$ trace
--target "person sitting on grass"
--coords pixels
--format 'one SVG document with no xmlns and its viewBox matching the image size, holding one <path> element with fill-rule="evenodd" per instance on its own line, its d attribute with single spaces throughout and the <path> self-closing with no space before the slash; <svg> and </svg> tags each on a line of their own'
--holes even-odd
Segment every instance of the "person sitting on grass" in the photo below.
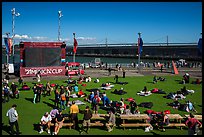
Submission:
<svg viewBox="0 0 204 137">
<path fill-rule="evenodd" d="M 199 79 L 196 79 L 196 81 L 192 81 L 192 84 L 201 84 L 203 82 Z"/>
<path fill-rule="evenodd" d="M 157 80 L 164 81 L 165 81 L 165 78 L 160 77 L 159 76 Z"/>
<path fill-rule="evenodd" d="M 148 91 L 146 86 L 144 86 L 144 89 L 142 91 L 146 94 L 148 94 Z"/>
<path fill-rule="evenodd" d="M 187 104 L 187 112 L 193 111 L 197 113 L 197 112 L 194 106 L 190 100 L 188 100 L 186 104 Z"/>
<path fill-rule="evenodd" d="M 50 127 L 52 119 L 51 115 L 47 112 L 42 116 L 40 123 L 40 129 L 41 129 L 39 133 L 40 133 L 40 134 L 44 132 L 43 129 L 48 128 L 47 132 L 48 132 L 49 135 L 50 133 Z"/>
<path fill-rule="evenodd" d="M 87 99 L 87 101 L 91 103 L 94 97 L 94 92 L 91 92 Z"/>
<path fill-rule="evenodd" d="M 109 98 L 105 95 L 107 94 L 103 94 L 103 97 L 101 99 L 103 103 L 103 105 L 104 107 L 109 106 L 110 102 Z"/>
<path fill-rule="evenodd" d="M 60 127 L 61 129 L 64 121 L 64 118 L 62 114 L 62 111 L 59 111 L 59 114 L 56 115 L 55 122 L 55 127 L 54 132 L 55 130 L 54 135 L 57 135 L 59 133 Z"/>
<path fill-rule="evenodd" d="M 180 104 L 177 98 L 176 97 L 173 103 L 172 102 L 172 107 L 176 109 L 178 109 L 180 106 Z"/>
<path fill-rule="evenodd" d="M 155 75 L 153 78 L 153 84 L 157 83 L 157 79 Z"/>
<path fill-rule="evenodd" d="M 81 89 L 77 94 L 78 98 L 83 97 L 87 96 L 86 95 L 86 93 L 84 93 Z"/>
<path fill-rule="evenodd" d="M 177 95 L 178 94 L 188 95 L 188 92 L 185 85 L 183 88 L 182 87 L 180 91 L 177 91 Z"/>
<path fill-rule="evenodd" d="M 97 77 L 94 82 L 95 83 L 99 83 L 99 79 Z"/>
<path fill-rule="evenodd" d="M 184 73 L 186 74 L 184 75 L 183 76 L 182 84 L 189 83 L 190 79 L 190 77 L 188 73 Z"/>
<path fill-rule="evenodd" d="M 75 84 L 74 89 L 75 92 L 78 92 L 79 91 L 78 86 L 79 85 Z"/>
</svg>

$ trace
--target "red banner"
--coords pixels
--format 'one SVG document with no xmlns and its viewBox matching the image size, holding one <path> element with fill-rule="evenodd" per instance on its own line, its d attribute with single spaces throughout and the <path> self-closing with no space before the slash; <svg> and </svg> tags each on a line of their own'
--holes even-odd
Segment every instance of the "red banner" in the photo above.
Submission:
<svg viewBox="0 0 204 137">
<path fill-rule="evenodd" d="M 20 76 L 23 77 L 36 76 L 37 72 L 40 71 L 41 76 L 65 76 L 65 73 L 66 71 L 64 66 L 56 66 L 51 67 L 20 67 Z"/>
<path fill-rule="evenodd" d="M 73 52 L 76 53 L 78 44 L 77 40 L 74 38 L 74 45 Z"/>
<path fill-rule="evenodd" d="M 10 37 L 8 40 L 9 53 L 10 54 L 12 54 L 12 39 Z"/>
</svg>

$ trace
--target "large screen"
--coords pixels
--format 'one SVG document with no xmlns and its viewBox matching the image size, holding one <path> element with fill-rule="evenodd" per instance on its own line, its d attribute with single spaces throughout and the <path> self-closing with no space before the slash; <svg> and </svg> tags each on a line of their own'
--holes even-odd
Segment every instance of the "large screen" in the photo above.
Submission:
<svg viewBox="0 0 204 137">
<path fill-rule="evenodd" d="M 60 66 L 61 64 L 61 49 L 60 47 L 48 48 L 39 48 L 27 47 L 29 48 L 25 48 L 24 66 L 27 67 L 41 67 L 56 66 Z"/>
</svg>

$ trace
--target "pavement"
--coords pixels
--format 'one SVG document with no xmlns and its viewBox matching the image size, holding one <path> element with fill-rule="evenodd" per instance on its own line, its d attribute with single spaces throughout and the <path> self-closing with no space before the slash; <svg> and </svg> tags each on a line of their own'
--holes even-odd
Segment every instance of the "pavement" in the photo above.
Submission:
<svg viewBox="0 0 204 137">
<path fill-rule="evenodd" d="M 176 75 L 174 74 L 173 74 L 171 69 L 164 69 L 161 73 L 160 69 L 144 68 L 140 69 L 140 70 L 133 68 L 126 68 L 125 70 L 126 74 L 124 75 L 129 76 L 143 76 L 150 75 L 163 76 Z M 113 71 L 112 69 L 111 74 L 112 75 L 109 75 L 108 70 L 97 68 L 90 68 L 85 70 L 85 74 L 84 76 L 99 77 L 97 78 L 104 77 L 114 77 L 115 75 L 119 75 L 117 76 L 122 77 L 123 73 L 122 70 L 116 71 L 118 70 Z M 179 75 L 183 76 L 184 74 L 188 72 L 192 78 L 197 78 L 202 79 L 202 69 L 200 68 L 179 68 L 178 70 L 179 72 L 178 76 Z M 68 77 L 66 76 L 44 76 L 40 79 L 43 80 L 48 80 L 46 81 L 53 80 L 67 80 Z M 14 75 L 10 75 L 9 74 L 10 78 L 9 82 L 18 82 L 19 77 L 18 77 Z M 36 82 L 35 77 L 24 77 L 24 82 L 29 81 L 31 81 Z M 4 70 L 2 70 L 2 78 L 5 78 Z M 79 76 L 72 76 L 77 78 Z"/>
</svg>

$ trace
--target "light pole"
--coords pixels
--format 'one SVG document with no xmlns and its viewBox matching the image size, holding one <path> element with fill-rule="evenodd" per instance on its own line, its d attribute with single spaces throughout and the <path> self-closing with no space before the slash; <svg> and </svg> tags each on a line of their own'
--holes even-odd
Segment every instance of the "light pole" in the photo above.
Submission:
<svg viewBox="0 0 204 137">
<path fill-rule="evenodd" d="M 15 52 L 14 49 L 15 51 L 14 44 L 14 36 L 15 36 L 14 32 L 15 26 L 15 15 L 16 17 L 20 16 L 20 13 L 16 13 L 15 8 L 14 8 L 11 10 L 12 14 L 12 42 L 13 40 L 12 44 L 13 42 L 12 48 L 13 46 L 13 64 L 14 62 L 14 56 Z"/>
<path fill-rule="evenodd" d="M 62 11 L 58 11 L 58 20 L 59 18 L 58 25 L 58 41 L 60 41 L 60 19 L 63 15 L 62 16 Z"/>
</svg>

